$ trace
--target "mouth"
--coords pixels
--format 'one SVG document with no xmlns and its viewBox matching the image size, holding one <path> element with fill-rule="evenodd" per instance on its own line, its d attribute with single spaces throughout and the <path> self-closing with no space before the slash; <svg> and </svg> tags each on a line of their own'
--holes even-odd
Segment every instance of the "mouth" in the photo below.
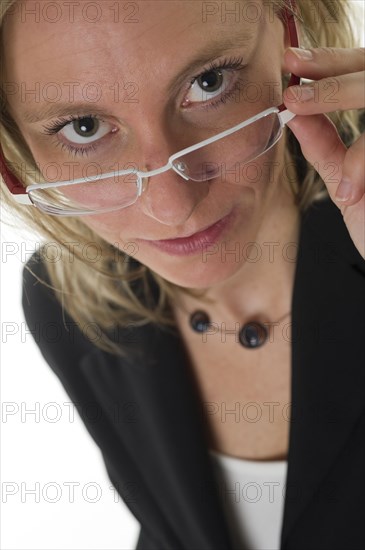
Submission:
<svg viewBox="0 0 365 550">
<path fill-rule="evenodd" d="M 153 240 L 149 240 L 139 239 L 143 242 L 162 251 L 172 255 L 187 255 L 199 253 L 209 245 L 214 245 L 217 241 L 233 222 L 233 210 L 230 213 L 219 220 L 193 233 L 171 239 Z"/>
</svg>

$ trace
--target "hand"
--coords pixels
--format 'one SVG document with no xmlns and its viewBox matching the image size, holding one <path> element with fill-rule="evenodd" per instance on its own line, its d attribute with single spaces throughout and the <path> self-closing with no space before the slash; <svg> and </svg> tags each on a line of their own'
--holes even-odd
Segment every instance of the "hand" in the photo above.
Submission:
<svg viewBox="0 0 365 550">
<path fill-rule="evenodd" d="M 365 260 L 365 134 L 362 134 L 348 149 L 339 136 L 335 126 L 325 113 L 341 110 L 365 108 L 365 48 L 348 49 L 342 48 L 311 48 L 312 59 L 300 59 L 295 48 L 288 48 L 284 55 L 285 68 L 296 75 L 316 81 L 309 84 L 291 87 L 284 91 L 283 99 L 287 108 L 298 115 L 287 124 L 299 141 L 304 156 L 315 168 L 325 183 L 331 198 L 339 208 L 353 242 L 360 254 Z"/>
</svg>

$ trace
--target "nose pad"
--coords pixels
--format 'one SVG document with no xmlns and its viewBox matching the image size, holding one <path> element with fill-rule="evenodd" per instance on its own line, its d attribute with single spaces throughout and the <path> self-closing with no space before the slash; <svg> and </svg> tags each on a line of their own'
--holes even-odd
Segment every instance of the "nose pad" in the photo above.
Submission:
<svg viewBox="0 0 365 550">
<path fill-rule="evenodd" d="M 198 205 L 209 194 L 209 182 L 203 182 L 196 183 L 191 180 L 187 180 L 170 169 L 164 173 L 144 178 L 143 186 L 144 192 L 140 199 L 141 207 L 144 213 L 165 225 L 182 225 L 188 220 Z"/>
<path fill-rule="evenodd" d="M 189 180 L 190 176 L 190 172 L 188 167 L 186 163 L 181 160 L 177 160 L 172 163 L 175 170 L 180 176 L 186 180 Z"/>
<path fill-rule="evenodd" d="M 188 159 L 179 158 L 173 161 L 173 170 L 186 180 L 191 180 L 197 182 L 207 181 L 219 176 L 221 169 L 221 165 L 200 158 L 197 153 L 190 153 Z"/>
</svg>

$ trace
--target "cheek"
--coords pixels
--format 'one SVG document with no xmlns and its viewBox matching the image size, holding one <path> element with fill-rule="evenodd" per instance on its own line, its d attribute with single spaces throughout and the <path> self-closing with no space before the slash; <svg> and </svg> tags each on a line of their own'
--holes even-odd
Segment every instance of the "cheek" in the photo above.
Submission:
<svg viewBox="0 0 365 550">
<path fill-rule="evenodd" d="M 113 212 L 114 219 L 111 219 L 111 213 L 107 214 L 91 216 L 85 216 L 83 220 L 86 226 L 93 230 L 95 234 L 103 238 L 108 243 L 114 246 L 117 250 L 137 259 L 139 259 L 139 245 L 131 238 L 127 236 L 128 234 L 127 226 L 121 219 L 120 213 Z M 124 234 L 126 238 L 122 238 Z"/>
<path fill-rule="evenodd" d="M 259 210 L 260 204 L 279 191 L 278 187 L 281 181 L 281 177 L 285 171 L 281 148 L 281 142 L 277 146 L 271 149 L 257 159 L 244 164 L 237 163 L 231 170 L 223 174 L 224 189 L 227 194 L 234 195 L 247 206 L 250 205 Z M 217 194 L 222 193 L 222 189 L 219 189 L 222 184 L 222 182 L 217 182 Z"/>
<path fill-rule="evenodd" d="M 147 221 L 139 209 L 138 203 L 127 208 L 118 210 L 111 212 L 82 217 L 82 222 L 93 231 L 107 242 L 129 255 L 136 256 L 138 246 L 135 240 L 141 233 L 146 234 L 148 230 L 143 230 Z"/>
<path fill-rule="evenodd" d="M 103 238 L 108 242 L 112 244 L 117 240 L 123 239 L 123 235 L 127 236 L 127 232 L 130 226 L 123 217 L 123 210 L 89 216 L 83 216 L 82 220 L 85 225 L 92 229 L 95 233 Z"/>
<path fill-rule="evenodd" d="M 283 179 L 286 175 L 286 170 L 284 153 L 285 149 L 285 141 L 282 137 L 275 146 L 270 149 L 258 159 L 249 163 L 243 167 L 243 177 L 246 185 L 263 197 L 270 197 L 280 192 L 279 186 L 281 188 Z"/>
<path fill-rule="evenodd" d="M 219 166 L 220 170 L 216 181 L 214 179 L 213 188 L 216 183 L 218 187 L 223 184 L 228 184 L 227 189 L 238 187 L 243 194 L 250 189 L 255 196 L 255 200 L 260 200 L 256 195 L 269 193 L 271 189 L 275 189 L 279 176 L 279 170 L 283 171 L 284 165 L 284 159 L 285 141 L 278 117 L 274 115 L 269 115 L 261 119 L 226 138 L 229 142 L 229 147 L 222 147 L 222 161 Z M 226 142 L 224 138 L 222 145 Z"/>
<path fill-rule="evenodd" d="M 280 139 L 282 132 L 279 119 L 275 113 L 270 113 L 249 124 L 202 148 L 184 155 L 179 159 L 189 177 L 195 181 L 200 181 L 203 174 L 208 174 L 216 179 L 232 184 L 240 184 L 255 179 L 260 181 L 262 174 L 262 156 Z M 241 125 L 243 116 L 242 111 L 235 106 L 235 112 L 236 120 L 231 120 L 228 126 L 232 127 L 237 124 Z M 226 118 L 227 110 L 224 110 L 224 119 L 219 123 L 222 127 L 228 124 Z"/>
</svg>

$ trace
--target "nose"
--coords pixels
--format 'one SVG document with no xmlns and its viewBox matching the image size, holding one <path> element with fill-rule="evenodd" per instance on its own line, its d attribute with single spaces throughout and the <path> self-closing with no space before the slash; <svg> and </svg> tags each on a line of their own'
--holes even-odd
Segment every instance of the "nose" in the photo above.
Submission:
<svg viewBox="0 0 365 550">
<path fill-rule="evenodd" d="M 170 170 L 166 172 L 149 178 L 146 191 L 141 195 L 142 209 L 145 214 L 165 225 L 183 225 L 190 217 L 196 208 L 209 192 L 209 182 L 194 182 L 190 180 L 185 180 L 173 171 Z"/>
<path fill-rule="evenodd" d="M 146 189 L 140 198 L 140 205 L 143 212 L 157 221 L 165 225 L 171 226 L 182 225 L 188 220 L 198 206 L 209 193 L 209 181 L 195 182 L 191 180 L 186 180 L 171 169 L 167 171 L 149 178 L 147 184 Z M 161 146 L 161 140 L 156 140 L 148 155 L 148 159 L 144 164 L 144 171 L 149 171 L 163 166 L 167 163 L 169 155 L 172 155 L 171 146 Z M 155 147 L 159 143 L 158 154 Z M 149 159 L 153 158 L 153 162 Z"/>
</svg>

